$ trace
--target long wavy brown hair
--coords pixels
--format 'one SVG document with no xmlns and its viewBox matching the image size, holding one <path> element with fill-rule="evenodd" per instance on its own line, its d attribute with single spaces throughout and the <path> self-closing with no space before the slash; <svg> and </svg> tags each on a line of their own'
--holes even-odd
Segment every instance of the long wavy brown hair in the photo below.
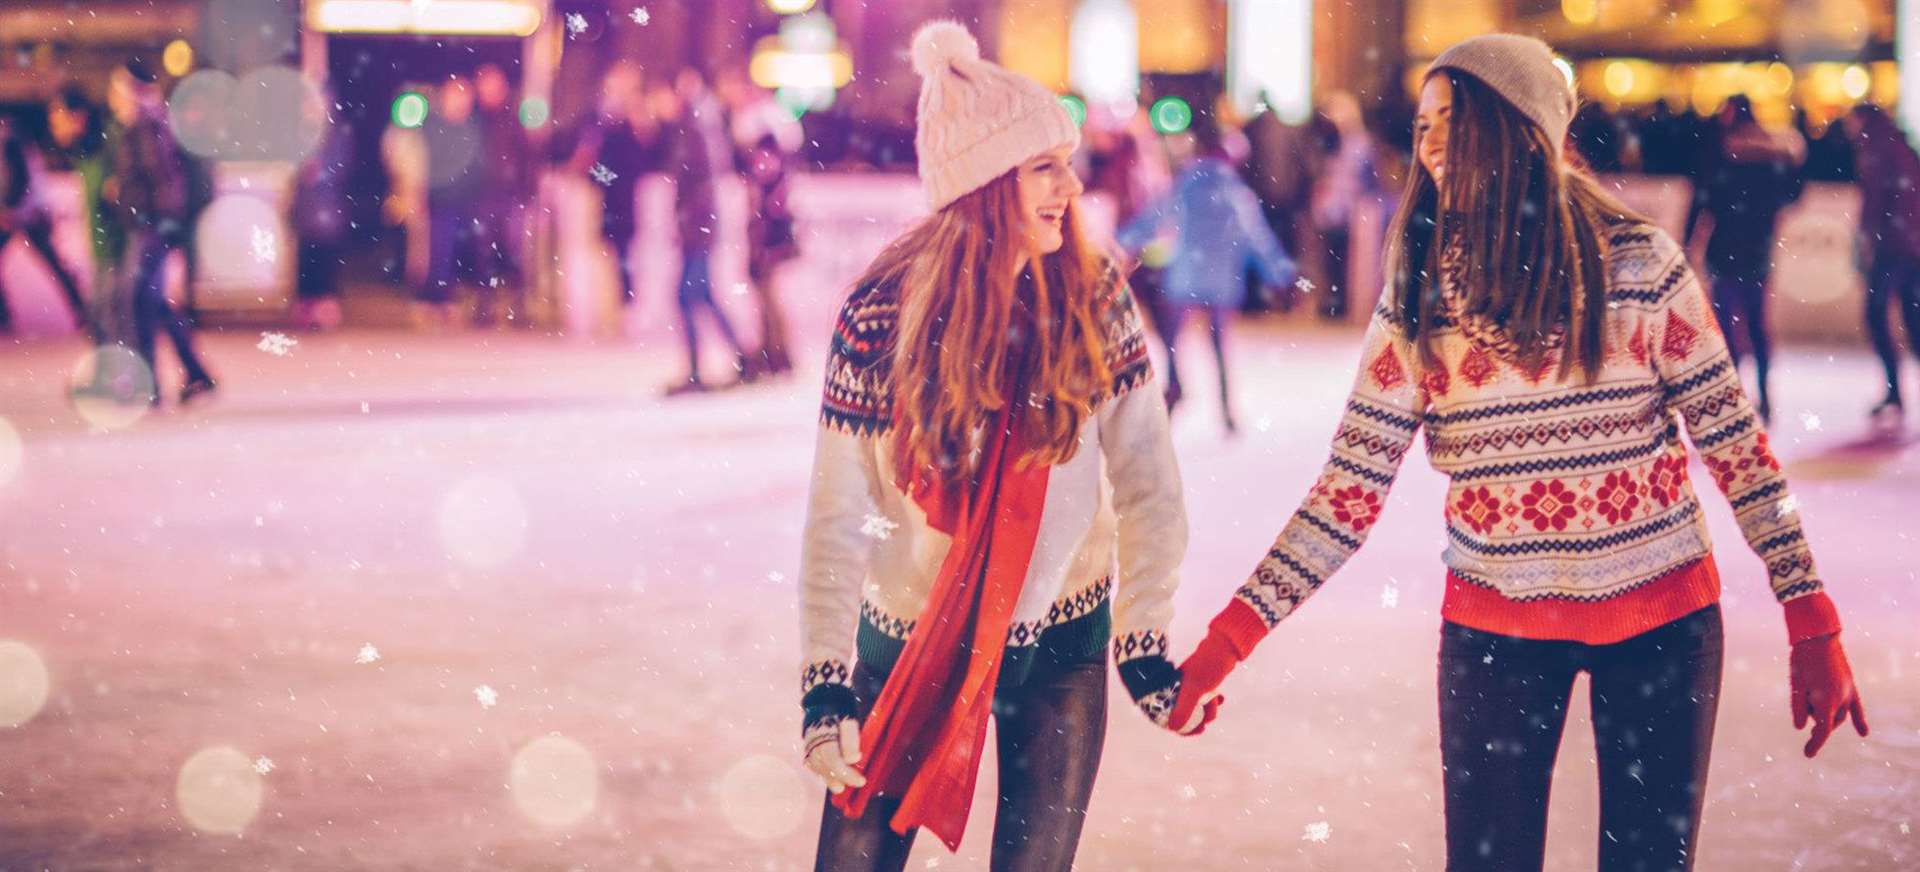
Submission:
<svg viewBox="0 0 1920 872">
<path fill-rule="evenodd" d="M 1440 256 L 1445 245 L 1459 245 L 1464 315 L 1486 317 L 1518 346 L 1521 364 L 1536 372 L 1565 335 L 1559 370 L 1563 380 L 1577 367 L 1588 384 L 1597 376 L 1604 352 L 1605 228 L 1621 223 L 1647 221 L 1606 192 L 1593 177 L 1561 155 L 1546 133 L 1476 77 L 1446 69 L 1453 91 L 1444 181 L 1440 186 L 1417 160 L 1388 234 L 1386 262 L 1389 302 L 1408 325 L 1408 334 L 1430 366 L 1435 360 L 1430 341 L 1440 310 Z"/>
<path fill-rule="evenodd" d="M 859 280 L 860 284 L 892 284 L 898 288 L 900 308 L 889 386 L 894 405 L 897 474 L 910 479 L 917 472 L 930 472 L 935 481 L 956 482 L 974 474 L 973 440 L 980 427 L 1012 404 L 1017 428 L 1027 447 L 1021 464 L 1060 464 L 1076 455 L 1080 428 L 1111 381 L 1096 313 L 1104 260 L 1083 238 L 1076 204 L 1069 204 L 1063 223 L 1064 245 L 1057 251 L 1020 266 L 1025 224 L 1014 170 L 964 196 L 925 219 L 885 248 Z"/>
</svg>

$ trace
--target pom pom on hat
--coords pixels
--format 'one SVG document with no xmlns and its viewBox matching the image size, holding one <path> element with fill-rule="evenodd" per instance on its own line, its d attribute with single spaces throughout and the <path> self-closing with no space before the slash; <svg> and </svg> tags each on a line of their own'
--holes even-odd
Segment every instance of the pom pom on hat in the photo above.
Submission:
<svg viewBox="0 0 1920 872">
<path fill-rule="evenodd" d="M 962 24 L 951 20 L 938 20 L 920 27 L 912 39 L 910 57 L 921 83 L 917 107 L 915 144 L 918 169 L 931 209 L 938 210 L 1012 170 L 1027 159 L 1058 147 L 1075 147 L 1080 139 L 1076 124 L 1051 90 L 1031 79 L 982 59 L 978 43 Z"/>
<path fill-rule="evenodd" d="M 912 41 L 911 53 L 912 67 L 922 79 L 946 70 L 955 60 L 978 61 L 980 56 L 978 43 L 963 25 L 953 20 L 939 20 L 924 25 L 916 31 Z"/>
</svg>

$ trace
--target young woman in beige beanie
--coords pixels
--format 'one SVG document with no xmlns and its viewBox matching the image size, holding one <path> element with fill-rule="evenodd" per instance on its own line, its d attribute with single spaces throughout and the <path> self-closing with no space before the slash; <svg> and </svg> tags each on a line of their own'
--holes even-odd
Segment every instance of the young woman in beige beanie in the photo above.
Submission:
<svg viewBox="0 0 1920 872">
<path fill-rule="evenodd" d="M 1079 132 L 1052 92 L 982 59 L 973 38 L 956 22 L 936 22 L 915 35 L 911 59 L 922 80 L 915 145 L 932 215 L 888 246 L 862 276 L 840 313 L 830 351 L 801 568 L 805 761 L 828 785 L 816 863 L 822 870 L 900 870 L 921 826 L 957 849 L 965 824 L 990 714 L 994 722 L 1000 768 L 992 869 L 1061 872 L 1070 869 L 1099 762 L 1106 722 L 1108 647 L 1136 704 L 1156 723 L 1197 733 L 1212 711 L 1203 708 L 1183 723 L 1167 719 L 1180 679 L 1166 655 L 1172 595 L 1186 540 L 1186 520 L 1164 403 L 1154 390 L 1140 319 L 1123 278 L 1080 236 L 1079 182 L 1070 163 Z"/>
<path fill-rule="evenodd" d="M 1809 758 L 1850 717 L 1865 736 L 1862 705 L 1839 641 L 1840 621 L 1813 562 L 1792 496 L 1685 254 L 1669 235 L 1627 210 L 1564 159 L 1563 144 L 1575 98 L 1544 43 L 1510 34 L 1471 38 L 1441 54 L 1427 72 L 1414 129 L 1418 163 L 1389 236 L 1388 287 L 1365 338 L 1361 366 L 1324 473 L 1189 660 L 1174 719 L 1201 705 L 1254 646 L 1338 570 L 1378 519 L 1401 460 L 1424 425 L 1429 462 L 1449 477 L 1439 695 L 1448 869 L 1511 872 L 1542 867 L 1550 782 L 1574 679 L 1589 674 L 1601 798 L 1600 870 L 1686 870 L 1694 863 L 1723 658 L 1719 570 L 1689 478 L 1683 427 L 1761 561 L 1727 561 L 1740 584 L 1766 583 L 1783 608 L 1790 645 L 1790 695 L 1796 728 L 1813 721 Z"/>
</svg>

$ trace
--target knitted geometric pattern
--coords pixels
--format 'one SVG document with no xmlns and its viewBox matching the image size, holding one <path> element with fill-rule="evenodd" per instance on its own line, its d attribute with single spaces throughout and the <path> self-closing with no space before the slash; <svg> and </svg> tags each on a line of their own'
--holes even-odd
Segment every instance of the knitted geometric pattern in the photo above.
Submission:
<svg viewBox="0 0 1920 872">
<path fill-rule="evenodd" d="M 1558 349 L 1529 370 L 1508 343 L 1460 308 L 1457 259 L 1442 259 L 1442 317 L 1435 319 L 1432 365 L 1410 344 L 1397 312 L 1385 304 L 1376 311 L 1364 342 L 1359 372 L 1323 473 L 1237 596 L 1272 626 L 1290 614 L 1348 559 L 1377 521 L 1401 461 L 1424 425 L 1429 462 L 1450 480 L 1444 512 L 1448 541 L 1442 559 L 1455 576 L 1519 603 L 1555 600 L 1593 606 L 1604 620 L 1605 602 L 1709 555 L 1711 545 L 1689 476 L 1683 428 L 1734 510 L 1748 544 L 1768 567 L 1772 591 L 1781 603 L 1821 590 L 1793 499 L 1719 332 L 1706 295 L 1677 243 L 1656 227 L 1623 223 L 1607 231 L 1605 357 L 1597 379 L 1560 381 Z"/>
</svg>

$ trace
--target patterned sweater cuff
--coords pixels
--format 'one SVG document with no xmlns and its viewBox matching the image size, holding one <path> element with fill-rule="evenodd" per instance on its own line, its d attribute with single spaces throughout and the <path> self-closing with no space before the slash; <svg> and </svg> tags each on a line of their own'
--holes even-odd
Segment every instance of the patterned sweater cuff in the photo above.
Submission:
<svg viewBox="0 0 1920 872">
<path fill-rule="evenodd" d="M 1784 608 L 1790 644 L 1797 644 L 1804 641 L 1841 632 L 1841 623 L 1837 610 L 1828 596 L 1821 590 L 1787 601 Z"/>
<path fill-rule="evenodd" d="M 1154 693 L 1172 686 L 1178 681 L 1179 672 L 1167 655 L 1169 648 L 1166 634 L 1158 630 L 1143 630 L 1119 635 L 1113 641 L 1113 655 L 1117 670 L 1131 697 L 1137 702 Z"/>
<path fill-rule="evenodd" d="M 851 671 L 843 661 L 829 659 L 808 664 L 803 672 L 801 705 L 804 711 L 803 731 L 828 717 L 850 717 L 857 714 L 857 700 L 851 686 Z"/>
</svg>

